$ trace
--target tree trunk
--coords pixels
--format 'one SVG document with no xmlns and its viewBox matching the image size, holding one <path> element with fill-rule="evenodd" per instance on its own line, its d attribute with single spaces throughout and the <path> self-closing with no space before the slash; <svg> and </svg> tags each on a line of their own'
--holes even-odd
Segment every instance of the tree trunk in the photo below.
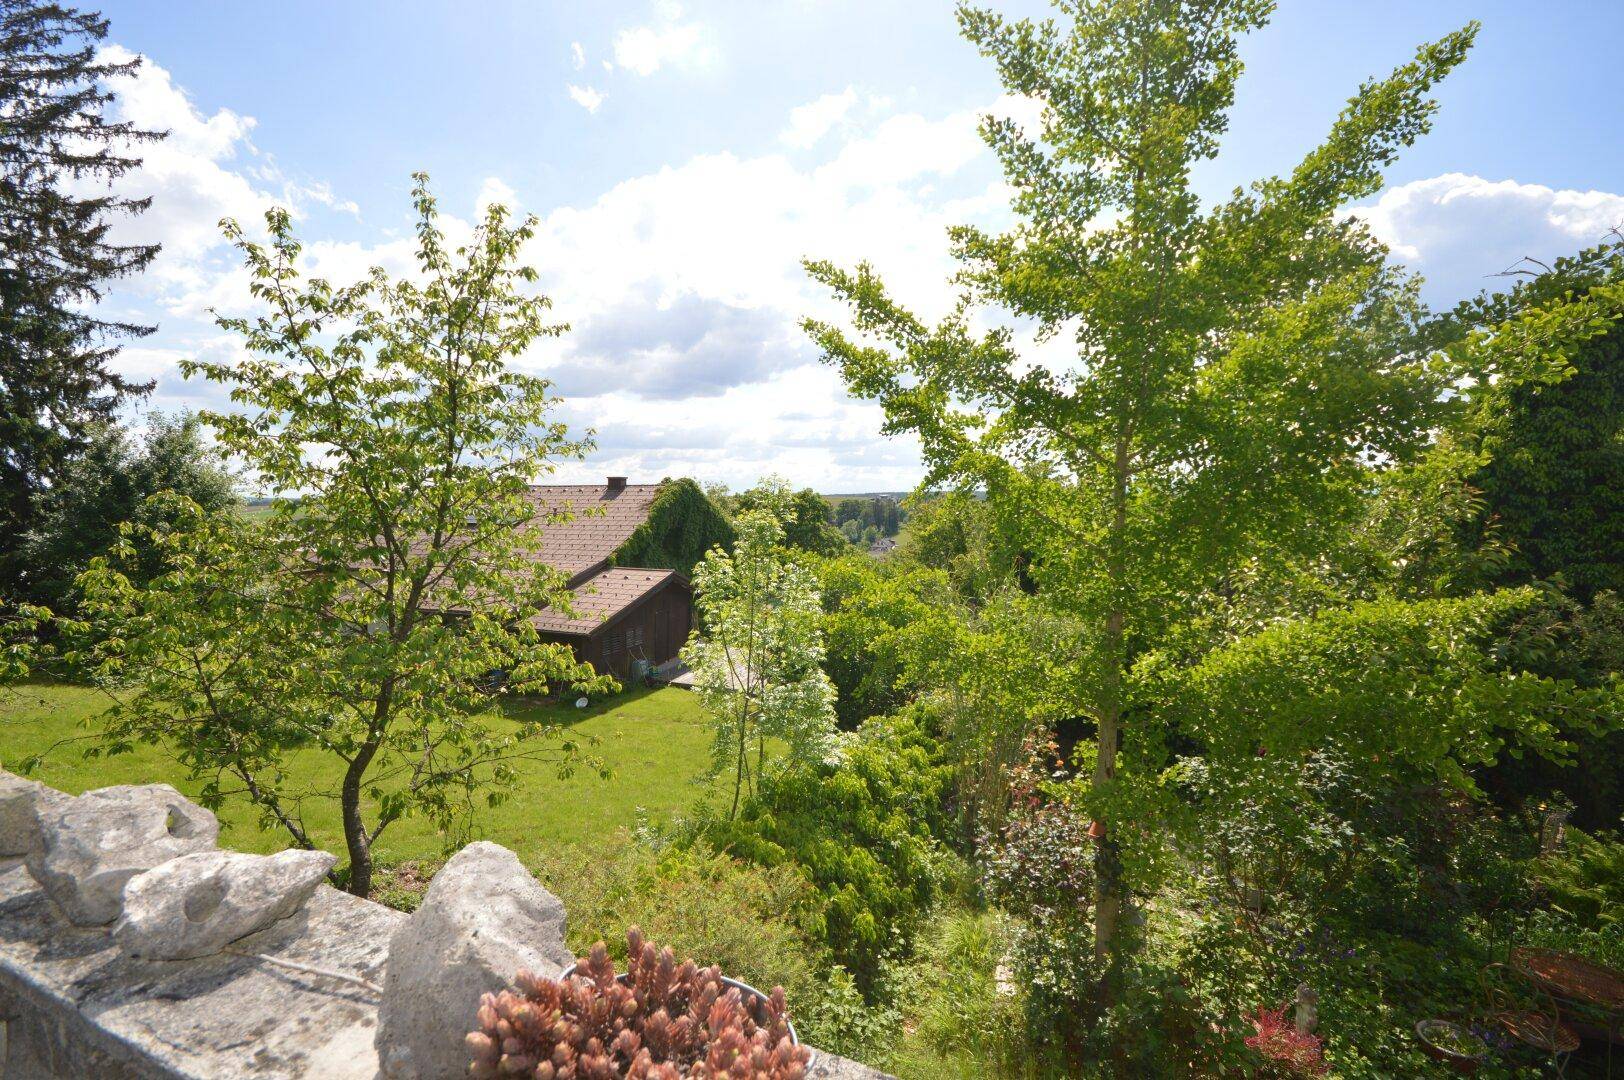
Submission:
<svg viewBox="0 0 1624 1080">
<path fill-rule="evenodd" d="M 1116 940 L 1116 928 L 1122 905 L 1119 850 L 1114 833 L 1117 823 L 1105 823 L 1105 833 L 1098 844 L 1095 859 L 1096 881 L 1096 904 L 1094 926 L 1095 961 L 1104 967 L 1110 963 Z M 1098 720 L 1097 756 L 1092 783 L 1097 791 L 1113 779 L 1120 721 L 1120 701 L 1113 698 L 1101 711 Z M 1120 615 L 1113 612 L 1112 619 L 1120 623 Z"/>
<path fill-rule="evenodd" d="M 1113 509 L 1107 565 L 1111 586 L 1111 605 L 1106 618 L 1104 646 L 1104 682 L 1098 714 L 1097 754 L 1092 781 L 1096 794 L 1113 780 L 1122 716 L 1124 670 L 1126 665 L 1124 596 L 1126 579 L 1122 547 L 1126 523 L 1128 490 L 1131 476 L 1128 429 L 1119 430 L 1114 461 Z M 1108 974 L 1117 944 L 1117 927 L 1123 904 L 1120 855 L 1116 834 L 1119 822 L 1103 821 L 1104 833 L 1096 850 L 1096 901 L 1094 935 L 1095 960 Z"/>
<path fill-rule="evenodd" d="M 377 749 L 377 743 L 369 743 L 363 746 L 347 768 L 341 787 L 341 814 L 349 862 L 349 878 L 347 891 L 358 897 L 367 898 L 370 892 L 373 866 L 369 839 L 361 813 L 361 781 Z"/>
<path fill-rule="evenodd" d="M 747 698 L 740 714 L 738 733 L 738 746 L 736 766 L 735 788 L 729 817 L 730 822 L 735 819 L 738 811 L 743 784 L 748 745 L 747 739 L 748 725 L 747 721 L 748 703 Z"/>
</svg>

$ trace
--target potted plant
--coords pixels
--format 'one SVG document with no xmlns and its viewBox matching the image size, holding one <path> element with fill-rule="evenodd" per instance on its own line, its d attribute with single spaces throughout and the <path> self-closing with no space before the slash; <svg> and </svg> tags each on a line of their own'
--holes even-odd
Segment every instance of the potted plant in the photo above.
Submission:
<svg viewBox="0 0 1624 1080">
<path fill-rule="evenodd" d="M 749 1061 L 748 1075 L 766 1080 L 804 1080 L 811 1051 L 800 1046 L 787 1016 L 782 987 L 765 995 L 741 982 L 723 977 L 717 967 L 699 968 L 691 959 L 678 964 L 671 950 L 657 948 L 633 928 L 628 932 L 628 970 L 618 974 L 602 941 L 587 956 L 552 980 L 521 971 L 510 989 L 483 996 L 476 1030 L 467 1035 L 472 1077 L 534 1077 L 538 1080 L 683 1080 L 738 1076 L 737 1062 Z"/>
<path fill-rule="evenodd" d="M 1425 1052 L 1430 1056 L 1449 1065 L 1457 1071 L 1466 1074 L 1474 1073 L 1488 1056 L 1489 1047 L 1481 1037 L 1452 1022 L 1439 1019 L 1427 1019 L 1416 1023 L 1416 1034 Z"/>
</svg>

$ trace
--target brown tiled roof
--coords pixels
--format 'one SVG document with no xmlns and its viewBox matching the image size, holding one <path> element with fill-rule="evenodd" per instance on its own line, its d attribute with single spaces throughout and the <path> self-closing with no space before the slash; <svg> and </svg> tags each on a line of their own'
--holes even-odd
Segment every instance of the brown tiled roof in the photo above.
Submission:
<svg viewBox="0 0 1624 1080">
<path fill-rule="evenodd" d="M 533 617 L 532 622 L 537 629 L 546 632 L 574 634 L 589 634 L 598 627 L 612 619 L 671 578 L 681 578 L 676 572 L 671 570 L 620 568 L 612 566 L 589 577 L 573 591 L 574 618 L 546 609 Z"/>
<path fill-rule="evenodd" d="M 659 484 L 629 484 L 614 490 L 605 485 L 538 485 L 531 488 L 528 496 L 540 514 L 566 513 L 574 516 L 566 522 L 544 522 L 541 526 L 541 542 L 536 554 L 542 562 L 575 578 L 582 578 L 606 561 L 648 517 L 650 507 L 659 489 Z"/>
</svg>

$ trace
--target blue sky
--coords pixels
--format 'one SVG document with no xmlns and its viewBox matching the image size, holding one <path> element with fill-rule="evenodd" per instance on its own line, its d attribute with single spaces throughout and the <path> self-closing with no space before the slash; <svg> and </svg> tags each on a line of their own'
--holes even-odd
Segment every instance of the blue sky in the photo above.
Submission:
<svg viewBox="0 0 1624 1080">
<path fill-rule="evenodd" d="M 797 269 L 801 256 L 875 260 L 904 298 L 930 312 L 945 302 L 945 226 L 967 220 L 997 223 L 1005 200 L 973 125 L 988 108 L 1009 110 L 989 66 L 958 36 L 949 3 L 762 0 L 752 3 L 288 2 L 270 4 L 107 2 L 115 46 L 148 58 L 141 75 L 118 85 L 120 113 L 174 133 L 123 186 L 154 197 L 153 211 L 125 232 L 167 245 L 151 273 L 119 289 L 112 302 L 161 328 L 123 358 L 130 371 L 158 379 L 157 408 L 219 404 L 215 389 L 178 379 L 180 357 L 238 347 L 212 324 L 207 308 L 238 312 L 248 304 L 241 274 L 213 225 L 224 214 L 251 221 L 273 202 L 293 207 L 315 270 L 341 280 L 375 264 L 406 269 L 409 173 L 428 170 L 455 229 L 496 197 L 542 218 L 529 256 L 573 333 L 520 361 L 555 378 L 568 420 L 599 432 L 594 459 L 559 474 L 569 480 L 614 472 L 649 480 L 680 473 L 742 487 L 768 471 L 830 492 L 908 488 L 920 475 L 913 445 L 880 437 L 878 410 L 849 398 L 794 328 L 799 316 L 834 312 Z M 1389 187 L 1363 211 L 1400 260 L 1426 276 L 1428 301 L 1439 307 L 1496 282 L 1487 276 L 1525 254 L 1548 258 L 1593 242 L 1624 219 L 1624 152 L 1614 132 L 1624 77 L 1607 44 L 1624 38 L 1624 5 L 1609 0 L 1522 2 L 1287 0 L 1271 26 L 1244 43 L 1247 67 L 1224 156 L 1201 175 L 1210 193 L 1289 167 L 1318 140 L 1358 82 L 1406 60 L 1417 45 L 1477 17 L 1484 27 L 1471 59 L 1442 87 L 1436 129 L 1389 172 Z M 1042 13 L 1043 4 L 1009 2 L 1002 11 Z"/>
</svg>

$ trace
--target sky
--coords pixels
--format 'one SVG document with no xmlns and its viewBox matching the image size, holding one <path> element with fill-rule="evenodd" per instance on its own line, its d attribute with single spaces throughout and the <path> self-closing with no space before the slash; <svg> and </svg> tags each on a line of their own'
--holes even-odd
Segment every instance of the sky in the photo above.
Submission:
<svg viewBox="0 0 1624 1080">
<path fill-rule="evenodd" d="M 145 216 L 118 225 L 120 238 L 164 244 L 156 264 L 108 297 L 115 311 L 159 328 L 122 352 L 120 367 L 157 384 L 145 408 L 223 408 L 220 388 L 179 376 L 182 357 L 228 357 L 242 348 L 213 318 L 252 311 L 240 262 L 216 226 L 227 215 L 253 226 L 273 204 L 292 210 L 310 271 L 343 283 L 378 265 L 398 273 L 411 268 L 410 174 L 427 171 L 454 237 L 493 199 L 540 221 L 525 254 L 570 332 L 514 361 L 553 380 L 572 431 L 596 431 L 592 456 L 558 468 L 560 482 L 620 473 L 642 482 L 681 474 L 739 489 L 772 472 L 825 492 L 908 490 L 923 475 L 914 442 L 882 436 L 879 407 L 850 397 L 798 327 L 804 316 L 839 319 L 839 309 L 801 270 L 802 257 L 873 262 L 900 299 L 931 315 L 950 303 L 947 227 L 1006 221 L 1007 194 L 975 125 L 989 111 L 1029 117 L 1026 103 L 1005 98 L 990 66 L 957 33 L 952 4 L 930 0 L 642 0 L 584 3 L 513 0 L 283 0 L 275 5 L 188 0 L 108 0 L 109 50 L 146 58 L 137 75 L 114 83 L 116 115 L 171 133 L 119 187 L 154 200 Z M 1615 136 L 1624 75 L 1609 43 L 1624 39 L 1624 5 L 1614 0 L 1284 0 L 1272 24 L 1243 42 L 1244 75 L 1222 156 L 1197 174 L 1206 197 L 1290 168 L 1320 140 L 1357 84 L 1409 60 L 1417 46 L 1477 18 L 1484 25 L 1470 59 L 1441 86 L 1434 130 L 1389 170 L 1386 189 L 1359 208 L 1398 261 L 1425 277 L 1424 296 L 1436 308 L 1506 282 L 1492 275 L 1525 256 L 1548 259 L 1597 242 L 1624 220 L 1624 144 Z M 1008 15 L 1045 13 L 1033 0 L 993 0 Z"/>
</svg>

